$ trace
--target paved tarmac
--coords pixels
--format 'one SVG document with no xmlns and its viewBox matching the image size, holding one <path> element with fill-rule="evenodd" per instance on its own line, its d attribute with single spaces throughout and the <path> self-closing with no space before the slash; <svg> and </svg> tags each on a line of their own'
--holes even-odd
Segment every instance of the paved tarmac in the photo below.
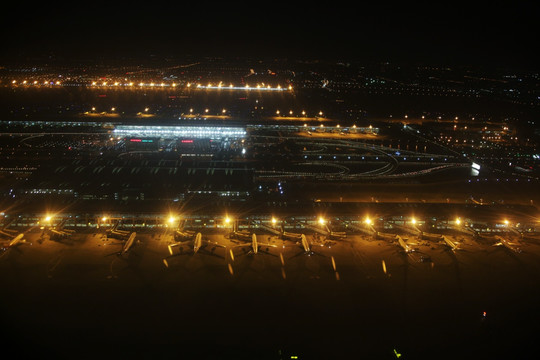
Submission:
<svg viewBox="0 0 540 360">
<path fill-rule="evenodd" d="M 188 245 L 173 248 L 174 256 L 169 253 L 168 245 L 173 242 L 172 236 L 162 230 L 137 232 L 137 241 L 127 254 L 119 255 L 124 243 L 97 233 L 77 233 L 62 241 L 40 238 L 41 232 L 28 233 L 26 244 L 6 250 L 0 257 L 0 275 L 3 340 L 4 349 L 13 349 L 21 355 L 51 355 L 54 359 L 126 358 L 171 359 L 292 359 L 390 359 L 399 357 L 403 359 L 506 358 L 525 359 L 534 347 L 535 333 L 533 329 L 539 318 L 540 241 L 519 239 L 520 253 L 499 245 L 494 238 L 475 239 L 459 234 L 450 236 L 463 250 L 451 251 L 441 242 L 403 235 L 416 252 L 404 253 L 396 242 L 362 235 L 351 235 L 339 240 L 326 240 L 307 233 L 313 251 L 307 255 L 300 244 L 260 233 L 257 241 L 275 246 L 259 245 L 258 254 L 251 253 L 249 246 L 235 247 L 246 242 L 229 239 L 224 233 L 202 234 L 210 243 L 194 254 Z"/>
</svg>

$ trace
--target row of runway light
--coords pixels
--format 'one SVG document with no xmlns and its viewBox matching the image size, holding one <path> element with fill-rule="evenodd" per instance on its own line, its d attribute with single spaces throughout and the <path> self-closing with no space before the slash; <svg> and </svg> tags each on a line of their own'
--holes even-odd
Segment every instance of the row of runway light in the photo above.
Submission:
<svg viewBox="0 0 540 360">
<path fill-rule="evenodd" d="M 19 85 L 26 86 L 89 86 L 99 88 L 109 88 L 113 87 L 122 88 L 131 88 L 135 87 L 144 88 L 174 88 L 181 87 L 183 84 L 160 82 L 162 83 L 148 82 L 119 82 L 117 81 L 113 82 L 101 81 L 103 82 L 93 81 L 90 83 L 85 83 L 63 82 L 58 80 L 52 81 L 48 80 L 42 81 L 35 80 L 31 81 L 24 80 L 20 82 L 16 80 L 12 80 L 11 83 L 14 87 Z M 240 86 L 232 85 L 234 84 L 225 85 L 221 82 L 215 84 L 210 83 L 206 85 L 189 83 L 185 84 L 185 88 L 189 89 L 212 90 L 248 90 L 273 91 L 280 92 L 293 90 L 291 85 L 284 87 L 280 85 L 274 86 L 262 83 L 251 86 L 247 84 Z"/>
</svg>

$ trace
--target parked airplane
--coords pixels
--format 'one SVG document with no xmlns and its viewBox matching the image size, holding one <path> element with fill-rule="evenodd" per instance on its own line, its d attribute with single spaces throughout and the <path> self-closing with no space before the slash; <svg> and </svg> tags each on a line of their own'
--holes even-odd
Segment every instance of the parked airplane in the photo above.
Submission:
<svg viewBox="0 0 540 360">
<path fill-rule="evenodd" d="M 451 240 L 447 237 L 443 235 L 442 238 L 444 242 L 450 249 L 454 251 L 456 250 L 460 250 L 459 244 L 456 243 Z"/>
<path fill-rule="evenodd" d="M 49 237 L 52 238 L 61 238 L 71 236 L 76 231 L 69 229 L 64 229 L 65 223 L 67 222 L 67 218 L 61 221 L 58 225 L 54 226 L 45 226 L 43 231 L 41 235 L 42 238 L 45 233 L 48 233 Z"/>
<path fill-rule="evenodd" d="M 2 243 L 1 248 L 2 251 L 6 251 L 10 248 L 14 248 L 26 242 L 24 237 L 26 233 L 21 233 L 16 230 L 8 229 L 9 225 L 15 220 L 11 220 L 10 222 L 6 224 L 0 229 L 0 233 L 1 237 L 5 237 L 9 239 L 9 240 Z"/>
<path fill-rule="evenodd" d="M 188 230 L 184 230 L 177 229 L 174 233 L 174 238 L 176 241 L 180 241 L 193 238 L 194 234 L 195 236 L 195 231 Z"/>
<path fill-rule="evenodd" d="M 233 247 L 229 250 L 231 258 L 234 262 L 234 255 L 233 250 L 234 248 L 247 247 L 251 247 L 250 252 L 247 254 L 258 254 L 259 252 L 259 247 L 260 245 L 269 247 L 273 247 L 276 248 L 277 246 L 273 244 L 263 243 L 262 243 L 257 240 L 257 236 L 254 232 L 252 235 L 251 233 L 251 241 L 250 243 L 237 245 Z"/>
<path fill-rule="evenodd" d="M 137 233 L 133 231 L 123 243 L 121 250 L 118 251 L 111 254 L 108 254 L 109 256 L 115 254 L 120 256 L 125 254 L 129 252 L 131 250 L 135 243 Z"/>
<path fill-rule="evenodd" d="M 225 246 L 214 242 L 207 241 L 202 238 L 202 235 L 199 231 L 195 236 L 195 237 L 187 241 L 177 243 L 169 244 L 168 247 L 169 253 L 174 256 L 173 247 L 182 247 L 187 245 L 191 245 L 192 255 L 197 253 L 208 244 L 219 247 L 225 248 Z"/>
<path fill-rule="evenodd" d="M 300 234 L 300 238 L 298 239 L 294 239 L 296 244 L 295 246 L 300 245 L 302 250 L 301 252 L 293 256 L 294 257 L 298 256 L 299 255 L 306 255 L 310 256 L 314 254 L 321 255 L 322 257 L 322 254 L 317 253 L 313 251 L 312 246 L 312 245 L 304 234 Z M 322 246 L 324 245 L 319 245 Z"/>
<path fill-rule="evenodd" d="M 173 236 L 175 241 L 183 241 L 192 239 L 195 234 L 195 231 L 190 230 L 186 230 L 184 229 L 186 222 L 186 220 L 180 220 L 177 227 L 173 232 Z"/>
<path fill-rule="evenodd" d="M 512 242 L 498 235 L 495 236 L 495 237 L 499 242 L 493 245 L 496 246 L 503 246 L 515 252 L 520 253 L 523 251 L 517 246 L 520 244 Z"/>
<path fill-rule="evenodd" d="M 301 236 L 301 244 L 305 253 L 307 254 L 311 254 L 312 253 L 310 244 L 309 243 L 305 235 L 303 233 Z"/>
<path fill-rule="evenodd" d="M 13 248 L 18 246 L 21 244 L 26 242 L 24 238 L 24 233 L 19 233 L 19 234 L 14 236 L 7 244 L 3 245 L 2 246 L 2 250 L 5 251 L 9 249 L 9 248 Z"/>
<path fill-rule="evenodd" d="M 131 235 L 131 232 L 129 231 L 123 230 L 119 230 L 118 227 L 120 223 L 120 221 L 117 221 L 114 226 L 110 229 L 107 229 L 106 232 L 107 235 L 112 237 L 127 238 Z"/>
<path fill-rule="evenodd" d="M 121 254 L 124 254 L 128 252 L 133 246 L 135 242 L 136 236 L 136 232 L 132 232 L 127 240 L 124 245 L 121 251 Z"/>
<path fill-rule="evenodd" d="M 399 246 L 407 253 L 412 252 L 413 250 L 403 239 L 401 236 L 397 235 L 395 237 L 397 241 Z"/>
</svg>

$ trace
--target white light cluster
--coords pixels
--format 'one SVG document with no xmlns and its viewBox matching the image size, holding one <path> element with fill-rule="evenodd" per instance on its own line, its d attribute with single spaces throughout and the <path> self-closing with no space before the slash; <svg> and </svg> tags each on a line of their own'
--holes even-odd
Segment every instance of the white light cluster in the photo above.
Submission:
<svg viewBox="0 0 540 360">
<path fill-rule="evenodd" d="M 246 129 L 237 127 L 191 126 L 146 126 L 124 125 L 120 125 L 113 130 L 115 135 L 124 136 L 154 137 L 175 138 L 182 138 L 186 137 L 210 139 L 235 138 L 242 138 L 246 136 Z"/>
</svg>

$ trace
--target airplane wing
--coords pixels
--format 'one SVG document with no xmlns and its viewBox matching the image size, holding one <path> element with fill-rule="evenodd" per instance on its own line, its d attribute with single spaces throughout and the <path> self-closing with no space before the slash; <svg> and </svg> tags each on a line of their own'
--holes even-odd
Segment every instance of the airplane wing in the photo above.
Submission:
<svg viewBox="0 0 540 360">
<path fill-rule="evenodd" d="M 204 242 L 205 244 L 219 247 L 225 248 L 228 247 L 224 245 L 217 242 L 207 240 L 203 240 L 203 244 Z"/>
<path fill-rule="evenodd" d="M 0 234 L 10 237 L 16 236 L 17 232 L 16 230 L 6 229 L 2 229 L 1 231 L 0 229 Z"/>
<path fill-rule="evenodd" d="M 189 240 L 187 241 L 180 242 L 176 243 L 173 243 L 168 245 L 168 250 L 171 255 L 175 255 L 174 254 L 173 248 L 178 247 L 182 253 L 184 248 L 190 248 L 192 251 L 194 247 L 193 245 L 194 241 L 193 240 Z"/>
</svg>

